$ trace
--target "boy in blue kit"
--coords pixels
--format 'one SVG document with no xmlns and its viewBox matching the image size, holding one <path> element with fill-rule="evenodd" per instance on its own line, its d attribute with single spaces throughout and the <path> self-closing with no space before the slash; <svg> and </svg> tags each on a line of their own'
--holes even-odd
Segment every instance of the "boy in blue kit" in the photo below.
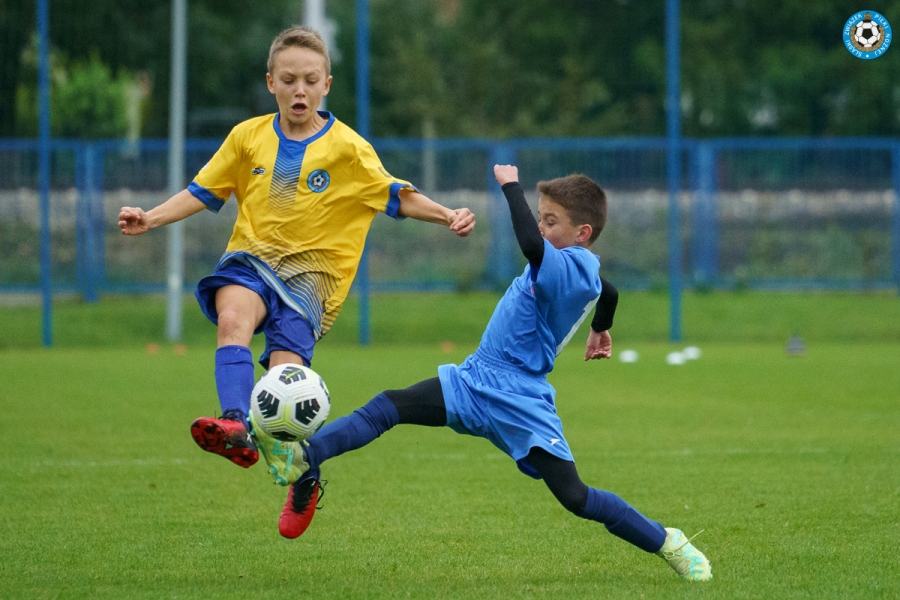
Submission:
<svg viewBox="0 0 900 600">
<path fill-rule="evenodd" d="M 604 524 L 609 532 L 646 551 L 660 555 L 684 579 L 703 582 L 712 578 L 709 560 L 677 529 L 666 528 L 642 515 L 616 494 L 587 486 L 579 477 L 554 406 L 555 391 L 546 379 L 558 355 L 596 305 L 584 360 L 610 357 L 611 343 L 609 333 L 619 295 L 613 286 L 599 277 L 599 259 L 589 249 L 606 223 L 606 193 L 589 178 L 579 174 L 539 183 L 539 222 L 535 220 L 528 207 L 514 166 L 498 165 L 493 169 L 508 201 L 517 240 L 528 262 L 523 274 L 514 280 L 497 306 L 478 347 L 461 365 L 442 365 L 436 377 L 402 390 L 387 390 L 356 411 L 325 426 L 303 443 L 281 443 L 257 430 L 253 430 L 276 481 L 284 485 L 294 482 L 278 526 L 283 536 L 295 537 L 303 533 L 314 513 L 314 503 L 307 502 L 309 488 L 318 489 L 319 466 L 326 460 L 366 445 L 397 424 L 447 426 L 460 433 L 486 438 L 516 461 L 519 470 L 532 477 L 543 480 L 560 503 L 575 515 Z"/>
<path fill-rule="evenodd" d="M 191 435 L 202 449 L 222 456 L 245 469 L 257 462 L 259 456 L 246 422 L 255 381 L 253 359 L 249 346 L 254 334 L 264 333 L 267 345 L 258 362 L 266 369 L 285 363 L 311 363 L 315 343 L 329 330 L 341 309 L 359 265 L 370 224 L 379 211 L 398 219 L 406 217 L 447 226 L 457 235 L 465 238 L 474 228 L 474 215 L 466 208 L 451 210 L 430 200 L 408 182 L 389 175 L 370 144 L 328 112 L 318 110 L 332 83 L 327 45 L 316 31 L 296 26 L 281 32 L 270 45 L 266 82 L 278 105 L 278 113 L 249 119 L 235 126 L 216 153 L 185 190 L 147 212 L 135 207 L 122 207 L 118 223 L 123 234 L 134 235 L 186 218 L 205 209 L 216 213 L 233 194 L 239 211 L 225 252 L 213 274 L 200 281 L 196 294 L 203 313 L 218 327 L 214 377 L 223 417 L 200 417 L 191 424 Z"/>
</svg>

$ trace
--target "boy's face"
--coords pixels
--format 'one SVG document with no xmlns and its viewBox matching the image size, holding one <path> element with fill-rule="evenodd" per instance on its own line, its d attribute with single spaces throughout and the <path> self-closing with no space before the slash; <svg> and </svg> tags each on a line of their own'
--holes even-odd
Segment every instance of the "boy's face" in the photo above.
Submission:
<svg viewBox="0 0 900 600">
<path fill-rule="evenodd" d="M 281 119 L 286 119 L 289 125 L 303 127 L 310 119 L 314 117 L 323 97 L 329 92 L 332 76 L 326 76 L 325 58 L 313 50 L 299 47 L 288 47 L 277 54 L 274 59 L 273 73 L 267 73 L 266 78 L 269 91 L 275 95 Z"/>
<path fill-rule="evenodd" d="M 554 248 L 559 249 L 577 245 L 584 246 L 586 241 L 590 236 L 591 230 L 590 225 L 573 225 L 568 212 L 560 205 L 545 195 L 541 195 L 538 204 L 538 211 L 539 217 L 538 224 L 541 234 Z"/>
</svg>

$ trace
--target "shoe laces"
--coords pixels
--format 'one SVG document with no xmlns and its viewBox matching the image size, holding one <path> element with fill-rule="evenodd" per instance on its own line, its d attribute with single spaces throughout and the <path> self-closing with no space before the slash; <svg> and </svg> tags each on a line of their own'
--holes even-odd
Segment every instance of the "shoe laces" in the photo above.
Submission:
<svg viewBox="0 0 900 600">
<path fill-rule="evenodd" d="M 246 418 L 244 414 L 238 409 L 229 409 L 222 414 L 221 419 L 226 420 L 230 420 L 235 421 L 244 422 Z"/>
<path fill-rule="evenodd" d="M 292 498 L 292 510 L 299 514 L 305 512 L 308 508 L 314 492 L 318 489 L 319 493 L 318 495 L 316 509 L 320 509 L 323 507 L 318 504 L 324 496 L 324 489 L 329 480 L 321 480 L 314 478 L 309 478 L 296 482 L 292 486 L 293 491 Z"/>
<path fill-rule="evenodd" d="M 697 538 L 701 534 L 705 531 L 705 529 L 699 531 L 689 538 L 686 538 L 685 542 L 675 549 L 665 552 L 666 558 L 677 556 L 680 551 L 686 546 L 689 545 L 692 540 Z"/>
</svg>

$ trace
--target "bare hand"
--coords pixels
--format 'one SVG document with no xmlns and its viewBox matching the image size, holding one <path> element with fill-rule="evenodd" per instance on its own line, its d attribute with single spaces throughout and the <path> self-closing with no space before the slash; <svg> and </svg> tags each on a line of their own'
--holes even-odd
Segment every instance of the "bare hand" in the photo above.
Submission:
<svg viewBox="0 0 900 600">
<path fill-rule="evenodd" d="M 140 208 L 128 207 L 123 207 L 118 216 L 118 225 L 124 235 L 139 235 L 147 232 L 149 228 L 148 221 L 146 217 L 146 213 Z"/>
<path fill-rule="evenodd" d="M 475 225 L 475 215 L 467 208 L 460 208 L 452 211 L 454 215 L 453 220 L 449 228 L 460 237 L 466 237 L 471 233 Z"/>
<path fill-rule="evenodd" d="M 511 182 L 518 182 L 518 172 L 517 167 L 510 165 L 494 165 L 494 173 L 498 182 L 501 186 Z"/>
<path fill-rule="evenodd" d="M 585 356 L 584 360 L 611 358 L 611 338 L 608 331 L 596 332 L 591 329 L 587 342 Z"/>
</svg>

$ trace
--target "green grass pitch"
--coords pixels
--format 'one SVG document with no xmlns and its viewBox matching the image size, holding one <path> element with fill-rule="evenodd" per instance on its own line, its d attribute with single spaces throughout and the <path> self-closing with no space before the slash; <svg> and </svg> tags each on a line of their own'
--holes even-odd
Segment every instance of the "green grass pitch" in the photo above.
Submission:
<svg viewBox="0 0 900 600">
<path fill-rule="evenodd" d="M 691 534 L 705 529 L 696 542 L 713 562 L 714 580 L 706 585 L 683 582 L 658 558 L 628 546 L 595 523 L 575 518 L 559 506 L 542 484 L 519 474 L 513 462 L 485 441 L 443 430 L 400 426 L 366 448 L 326 463 L 324 504 L 305 536 L 291 542 L 278 536 L 277 519 L 287 491 L 271 484 L 260 464 L 246 471 L 198 449 L 188 435 L 191 420 L 218 409 L 213 382 L 211 326 L 190 331 L 185 353 L 164 343 L 149 352 L 144 337 L 118 334 L 93 347 L 72 342 L 64 328 L 85 311 L 106 311 L 104 323 L 121 323 L 124 303 L 63 307 L 56 350 L 0 348 L 0 401 L 7 437 L 0 478 L 0 598 L 899 598 L 900 572 L 896 548 L 900 533 L 900 344 L 895 297 L 857 298 L 858 311 L 838 323 L 849 339 L 864 340 L 875 301 L 883 323 L 869 342 L 829 340 L 810 312 L 842 314 L 825 297 L 808 300 L 778 297 L 778 305 L 797 303 L 797 318 L 774 313 L 766 326 L 752 327 L 762 302 L 723 296 L 701 311 L 738 339 L 704 341 L 701 359 L 670 367 L 663 359 L 675 346 L 653 339 L 660 308 L 651 296 L 624 295 L 613 339 L 616 352 L 629 347 L 641 353 L 639 362 L 581 361 L 583 334 L 576 335 L 549 378 L 558 391 L 558 408 L 582 478 L 591 485 L 615 491 L 649 516 Z M 422 332 L 422 344 L 392 342 L 363 348 L 350 344 L 353 316 L 320 345 L 314 365 L 330 385 L 334 417 L 350 412 L 382 389 L 404 386 L 434 375 L 437 364 L 461 361 L 475 347 L 479 327 Z M 808 330 L 806 355 L 787 356 L 785 338 L 802 318 L 812 321 Z M 31 313 L 0 307 L 0 333 L 6 336 Z M 699 316 L 686 323 L 697 339 L 716 328 Z M 728 300 L 744 305 L 747 323 L 727 311 Z M 456 335 L 455 346 L 438 342 Z"/>
</svg>

